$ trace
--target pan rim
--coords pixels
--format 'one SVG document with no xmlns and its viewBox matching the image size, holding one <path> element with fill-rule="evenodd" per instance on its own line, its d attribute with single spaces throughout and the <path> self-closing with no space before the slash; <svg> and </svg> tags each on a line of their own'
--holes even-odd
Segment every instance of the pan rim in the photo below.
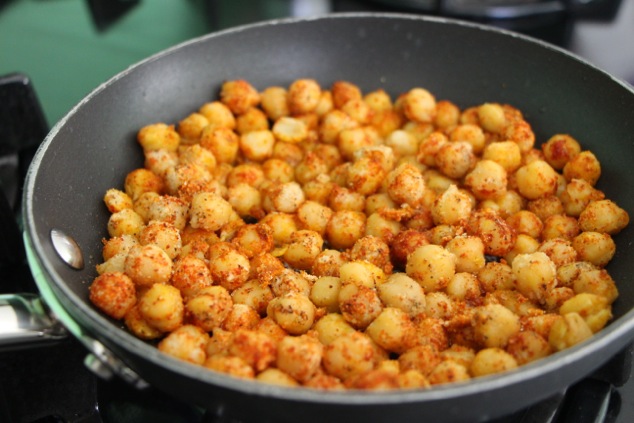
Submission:
<svg viewBox="0 0 634 423">
<path fill-rule="evenodd" d="M 199 367 L 178 360 L 161 353 L 153 347 L 117 327 L 68 289 L 60 276 L 50 270 L 55 268 L 46 254 L 44 246 L 35 235 L 36 218 L 33 208 L 33 196 L 36 188 L 35 183 L 43 158 L 59 131 L 77 111 L 106 88 L 137 69 L 181 49 L 186 46 L 200 43 L 206 40 L 266 26 L 293 24 L 309 21 L 355 18 L 394 18 L 457 25 L 505 35 L 532 43 L 563 54 L 607 76 L 633 94 L 634 88 L 569 51 L 531 37 L 505 30 L 462 20 L 401 13 L 355 13 L 340 13 L 308 18 L 288 18 L 272 20 L 235 27 L 194 38 L 164 50 L 130 66 L 98 86 L 71 109 L 51 130 L 39 148 L 29 169 L 24 191 L 23 212 L 25 223 L 25 236 L 31 244 L 42 267 L 45 271 L 47 281 L 38 281 L 53 288 L 57 296 L 66 296 L 74 309 L 118 344 L 135 354 L 140 354 L 155 364 L 187 377 L 243 393 L 294 401 L 309 401 L 319 403 L 332 403 L 352 405 L 385 404 L 447 400 L 488 391 L 494 391 L 554 372 L 563 365 L 569 365 L 592 353 L 596 353 L 608 343 L 628 344 L 623 338 L 631 338 L 634 331 L 634 310 L 630 310 L 588 341 L 539 361 L 504 374 L 478 378 L 465 383 L 439 386 L 427 390 L 384 392 L 366 392 L 350 391 L 333 393 L 304 389 L 276 387 L 255 382 L 240 380 L 211 372 L 200 372 Z"/>
</svg>

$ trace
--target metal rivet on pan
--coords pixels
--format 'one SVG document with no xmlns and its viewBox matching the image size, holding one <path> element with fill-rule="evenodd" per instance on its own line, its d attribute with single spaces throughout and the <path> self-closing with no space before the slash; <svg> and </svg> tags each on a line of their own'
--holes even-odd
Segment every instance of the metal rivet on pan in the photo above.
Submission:
<svg viewBox="0 0 634 423">
<path fill-rule="evenodd" d="M 71 237 L 58 229 L 52 229 L 50 233 L 53 246 L 55 250 L 62 260 L 74 269 L 81 270 L 84 266 L 84 261 L 82 253 L 76 241 Z"/>
</svg>

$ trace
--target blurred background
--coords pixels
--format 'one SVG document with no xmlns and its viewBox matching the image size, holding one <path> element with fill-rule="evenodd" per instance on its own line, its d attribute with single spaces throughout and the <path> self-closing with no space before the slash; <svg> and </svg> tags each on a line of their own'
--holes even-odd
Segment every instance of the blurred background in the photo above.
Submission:
<svg viewBox="0 0 634 423">
<path fill-rule="evenodd" d="M 634 82 L 634 0 L 0 0 L 0 76 L 19 71 L 29 76 L 37 92 L 47 121 L 51 126 L 94 88 L 128 66 L 152 54 L 191 38 L 233 26 L 269 19 L 292 16 L 308 16 L 351 11 L 401 11 L 472 20 L 528 34 L 570 50 L 625 81 Z"/>
</svg>

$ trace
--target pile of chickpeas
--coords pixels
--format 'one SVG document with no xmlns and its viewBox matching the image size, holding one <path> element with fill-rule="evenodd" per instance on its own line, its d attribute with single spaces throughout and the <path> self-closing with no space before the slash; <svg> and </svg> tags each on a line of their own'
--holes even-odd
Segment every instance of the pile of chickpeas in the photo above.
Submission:
<svg viewBox="0 0 634 423">
<path fill-rule="evenodd" d="M 133 335 L 156 344 L 160 351 L 217 372 L 273 384 L 321 389 L 376 389 L 421 388 L 507 371 L 584 341 L 608 324 L 619 291 L 605 267 L 616 253 L 613 237 L 629 223 L 629 215 L 595 186 L 602 172 L 598 159 L 569 134 L 556 134 L 537 145 L 534 132 L 519 110 L 507 104 L 487 103 L 462 109 L 418 86 L 393 98 L 382 89 L 364 93 L 353 83 L 339 80 L 326 89 L 313 79 L 299 79 L 286 86 L 271 86 L 260 91 L 245 80 L 225 81 L 218 96 L 175 124 L 154 123 L 140 129 L 137 137 L 145 158 L 144 166 L 127 173 L 124 187 L 108 189 L 103 199 L 110 212 L 102 260 L 90 289 L 90 300 L 109 317 L 122 320 Z"/>
</svg>

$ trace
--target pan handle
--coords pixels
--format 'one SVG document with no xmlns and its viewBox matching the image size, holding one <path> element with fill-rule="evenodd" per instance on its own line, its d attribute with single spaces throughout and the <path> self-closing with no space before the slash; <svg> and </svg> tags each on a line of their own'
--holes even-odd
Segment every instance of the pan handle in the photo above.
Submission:
<svg viewBox="0 0 634 423">
<path fill-rule="evenodd" d="M 25 293 L 23 294 L 8 294 L 0 295 L 0 349 L 14 349 L 57 342 L 66 338 L 68 334 L 66 330 L 58 320 L 53 317 L 38 295 Z"/>
</svg>

